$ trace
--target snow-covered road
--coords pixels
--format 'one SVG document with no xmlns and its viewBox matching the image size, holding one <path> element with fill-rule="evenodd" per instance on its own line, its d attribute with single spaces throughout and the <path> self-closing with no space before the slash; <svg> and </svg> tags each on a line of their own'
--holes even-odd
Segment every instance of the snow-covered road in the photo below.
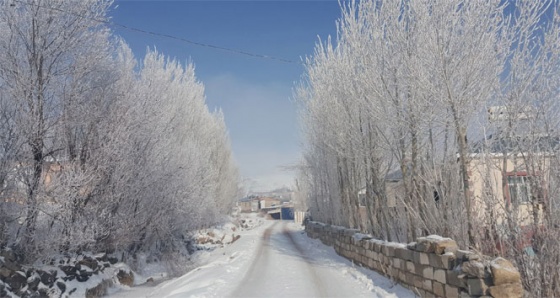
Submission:
<svg viewBox="0 0 560 298">
<path fill-rule="evenodd" d="M 120 291 L 112 295 L 112 297 L 414 297 L 413 293 L 393 283 L 386 278 L 374 272 L 354 265 L 347 260 L 337 255 L 332 248 L 325 246 L 318 241 L 308 238 L 300 227 L 291 222 L 267 221 L 264 225 L 254 230 L 244 231 L 238 241 L 224 248 L 217 249 L 204 257 L 205 265 L 199 267 L 181 277 L 151 287 L 146 285 Z"/>
</svg>

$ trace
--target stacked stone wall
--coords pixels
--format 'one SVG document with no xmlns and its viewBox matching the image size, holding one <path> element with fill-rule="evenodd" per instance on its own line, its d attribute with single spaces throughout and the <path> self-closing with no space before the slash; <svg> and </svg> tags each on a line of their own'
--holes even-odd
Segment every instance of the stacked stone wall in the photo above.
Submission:
<svg viewBox="0 0 560 298">
<path fill-rule="evenodd" d="M 338 254 L 356 263 L 373 270 L 392 279 L 422 297 L 497 297 L 523 297 L 523 289 L 518 270 L 508 261 L 502 258 L 495 259 L 466 250 L 460 250 L 454 240 L 434 235 L 418 238 L 416 242 L 405 244 L 390 242 L 374 239 L 369 235 L 361 234 L 358 230 L 324 224 L 310 221 L 306 225 L 306 231 L 308 236 L 315 239 L 319 239 L 326 245 L 332 246 Z"/>
</svg>

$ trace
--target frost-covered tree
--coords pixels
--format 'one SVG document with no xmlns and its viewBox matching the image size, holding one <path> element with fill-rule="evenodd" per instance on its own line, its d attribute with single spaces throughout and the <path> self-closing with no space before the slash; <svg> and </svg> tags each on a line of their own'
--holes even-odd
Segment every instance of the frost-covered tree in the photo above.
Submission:
<svg viewBox="0 0 560 298">
<path fill-rule="evenodd" d="M 11 160 L 9 167 L 17 169 L 15 175 L 25 187 L 25 223 L 20 235 L 30 248 L 33 244 L 39 210 L 39 202 L 44 193 L 40 182 L 49 170 L 45 162 L 52 161 L 62 149 L 55 141 L 56 135 L 55 127 L 59 124 L 67 106 L 76 105 L 83 97 L 75 98 L 79 91 L 73 88 L 96 67 L 96 59 L 100 58 L 107 47 L 107 33 L 94 18 L 103 19 L 111 1 L 82 1 L 78 2 L 48 1 L 41 3 L 34 1 L 25 1 L 15 5 L 9 1 L 2 1 L 0 13 L 0 31 L 3 35 L 0 42 L 0 79 L 3 83 L 2 87 L 3 99 L 10 102 L 14 110 L 10 116 L 15 132 L 22 140 L 18 156 Z M 85 89 L 100 88 L 83 80 Z M 68 11 L 63 14 L 57 10 Z"/>
<path fill-rule="evenodd" d="M 204 86 L 197 80 L 192 63 L 182 64 L 154 51 L 148 51 L 140 67 L 125 42 L 114 36 L 105 25 L 106 15 L 112 2 L 103 0 L 71 1 L 2 1 L 0 12 L 0 231 L 1 244 L 17 246 L 24 251 L 28 260 L 62 251 L 104 250 L 172 252 L 180 250 L 185 234 L 193 229 L 218 223 L 229 213 L 237 193 L 238 176 L 229 145 L 229 140 L 222 113 L 209 111 L 205 103 Z"/>
<path fill-rule="evenodd" d="M 551 272 L 545 260 L 558 258 L 558 251 L 545 249 L 557 238 L 550 225 L 556 198 L 546 196 L 556 187 L 556 150 L 558 123 L 559 26 L 557 1 L 402 1 L 392 2 L 372 0 L 344 3 L 338 24 L 337 41 L 318 42 L 314 55 L 306 60 L 306 72 L 296 92 L 304 131 L 304 155 L 301 174 L 313 218 L 325 222 L 357 227 L 386 240 L 413 241 L 418 236 L 437 233 L 457 239 L 462 245 L 478 248 L 490 254 L 501 254 L 516 260 L 521 265 L 538 269 L 540 281 L 546 289 L 536 295 L 558 293 L 545 272 Z M 524 174 L 533 193 L 525 207 L 507 203 L 511 196 L 507 191 L 513 178 L 507 178 L 514 171 Z M 548 252 L 539 266 L 529 262 L 520 247 L 532 233 L 531 247 Z M 503 111 L 500 121 L 489 121 L 489 111 Z M 501 169 L 501 181 L 490 175 L 492 169 Z M 528 284 L 533 275 L 528 271 L 524 273 Z M 481 192 L 472 188 L 475 183 L 482 186 Z M 530 210 L 529 215 L 520 216 L 522 210 Z M 492 148 L 501 148 L 501 152 L 491 152 Z M 507 166 L 512 163 L 517 165 L 515 170 Z M 500 162 L 496 162 L 496 154 L 501 154 Z"/>
</svg>

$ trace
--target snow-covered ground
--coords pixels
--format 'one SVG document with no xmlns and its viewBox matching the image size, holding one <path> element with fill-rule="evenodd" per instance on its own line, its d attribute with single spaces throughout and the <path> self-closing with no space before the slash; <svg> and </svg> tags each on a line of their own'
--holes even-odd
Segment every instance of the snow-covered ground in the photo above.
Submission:
<svg viewBox="0 0 560 298">
<path fill-rule="evenodd" d="M 332 248 L 324 245 L 317 240 L 308 238 L 301 227 L 291 222 L 267 221 L 263 225 L 251 230 L 239 231 L 241 238 L 230 245 L 217 248 L 210 252 L 205 252 L 199 256 L 199 261 L 206 263 L 180 277 L 157 284 L 146 284 L 130 288 L 124 288 L 109 297 L 288 297 L 415 297 L 412 292 L 392 282 L 388 279 L 370 270 L 356 266 L 347 260 L 337 255 Z"/>
</svg>

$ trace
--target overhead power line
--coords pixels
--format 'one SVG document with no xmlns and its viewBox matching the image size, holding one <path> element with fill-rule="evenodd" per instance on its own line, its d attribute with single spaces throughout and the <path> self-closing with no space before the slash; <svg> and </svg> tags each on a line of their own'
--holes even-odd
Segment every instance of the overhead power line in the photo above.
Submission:
<svg viewBox="0 0 560 298">
<path fill-rule="evenodd" d="M 264 59 L 274 60 L 286 63 L 291 63 L 300 64 L 295 61 L 277 57 L 273 56 L 266 55 L 248 52 L 240 50 L 202 43 L 175 36 L 144 30 L 120 24 L 116 23 L 109 22 L 109 23 L 122 28 L 129 30 L 143 33 L 156 36 L 172 39 L 180 41 L 194 45 L 211 48 L 219 50 L 226 51 L 238 54 Z"/>
<path fill-rule="evenodd" d="M 69 11 L 53 7 L 51 7 L 35 3 L 30 3 L 19 0 L 12 0 L 12 3 L 17 3 L 60 12 L 91 20 L 96 22 L 105 24 L 111 26 L 119 27 L 131 31 L 138 32 L 149 35 L 156 36 L 179 41 L 193 45 L 203 47 L 219 50 L 252 57 L 256 58 L 265 59 L 294 64 L 302 64 L 296 61 L 278 57 L 261 54 L 230 48 L 194 41 L 184 38 L 167 34 L 137 28 L 106 20 L 94 18 L 82 15 Z M 9 6 L 16 6 L 12 4 Z"/>
</svg>

